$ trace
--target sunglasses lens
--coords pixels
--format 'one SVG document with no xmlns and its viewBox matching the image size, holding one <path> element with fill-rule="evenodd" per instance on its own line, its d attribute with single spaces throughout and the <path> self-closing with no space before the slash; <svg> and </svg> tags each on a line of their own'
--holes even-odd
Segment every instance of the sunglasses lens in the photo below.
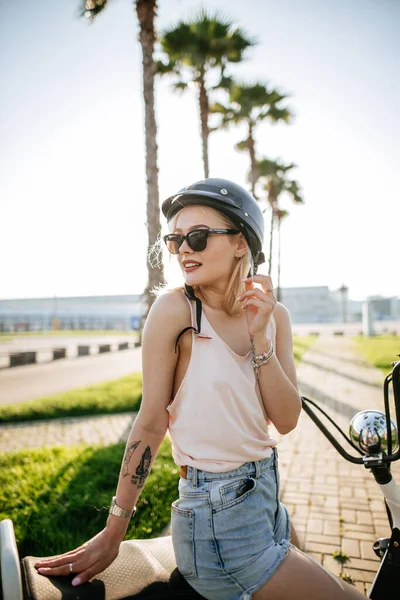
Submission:
<svg viewBox="0 0 400 600">
<path fill-rule="evenodd" d="M 170 236 L 166 236 L 165 241 L 168 251 L 172 254 L 178 254 L 179 252 L 179 248 L 182 242 L 182 241 L 179 236 L 176 236 L 172 235 Z"/>
<path fill-rule="evenodd" d="M 190 232 L 187 236 L 187 242 L 190 248 L 195 251 L 202 251 L 206 248 L 208 235 L 208 230 L 195 230 Z"/>
</svg>

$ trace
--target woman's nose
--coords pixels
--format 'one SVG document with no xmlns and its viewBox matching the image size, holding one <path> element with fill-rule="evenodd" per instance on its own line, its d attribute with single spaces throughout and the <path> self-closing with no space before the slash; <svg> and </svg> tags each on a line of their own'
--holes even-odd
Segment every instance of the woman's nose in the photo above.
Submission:
<svg viewBox="0 0 400 600">
<path fill-rule="evenodd" d="M 179 253 L 183 254 L 192 252 L 192 250 L 188 244 L 187 243 L 186 239 L 184 239 L 179 249 Z"/>
</svg>

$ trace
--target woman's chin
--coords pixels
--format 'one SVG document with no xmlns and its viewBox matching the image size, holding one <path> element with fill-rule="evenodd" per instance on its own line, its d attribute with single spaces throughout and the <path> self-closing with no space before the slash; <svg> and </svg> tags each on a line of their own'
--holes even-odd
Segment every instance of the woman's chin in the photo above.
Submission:
<svg viewBox="0 0 400 600">
<path fill-rule="evenodd" d="M 184 273 L 184 279 L 186 284 L 191 287 L 200 285 L 203 283 L 201 277 L 194 273 Z"/>
</svg>

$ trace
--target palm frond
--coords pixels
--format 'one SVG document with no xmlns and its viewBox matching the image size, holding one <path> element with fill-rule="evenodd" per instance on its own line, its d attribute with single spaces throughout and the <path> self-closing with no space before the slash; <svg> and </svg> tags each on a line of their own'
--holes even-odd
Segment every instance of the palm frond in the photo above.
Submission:
<svg viewBox="0 0 400 600">
<path fill-rule="evenodd" d="M 87 18 L 91 22 L 93 22 L 97 15 L 103 11 L 107 6 L 109 0 L 81 0 L 80 7 L 81 5 L 80 12 L 80 16 Z"/>
<path fill-rule="evenodd" d="M 269 118 L 272 122 L 276 123 L 280 121 L 285 121 L 283 122 L 289 123 L 292 119 L 294 115 L 289 109 L 285 108 L 280 108 L 275 105 L 271 105 L 267 112 L 265 116 Z"/>
<path fill-rule="evenodd" d="M 166 63 L 160 60 L 156 61 L 155 60 L 156 69 L 156 73 L 161 76 L 174 73 L 176 72 L 176 62 L 171 60 Z"/>
<path fill-rule="evenodd" d="M 247 139 L 245 140 L 244 140 L 235 144 L 235 149 L 240 152 L 246 151 L 248 147 L 248 143 Z"/>
<path fill-rule="evenodd" d="M 226 115 L 232 112 L 231 111 L 231 110 L 220 102 L 217 102 L 210 105 L 210 113 L 217 114 Z"/>
<path fill-rule="evenodd" d="M 224 90 L 228 92 L 229 92 L 233 84 L 233 77 L 229 76 L 222 75 L 220 79 L 211 89 L 215 90 L 220 89 Z M 224 68 L 223 66 L 222 71 Z"/>
<path fill-rule="evenodd" d="M 274 122 L 281 121 L 289 122 L 292 115 L 288 108 L 276 105 L 285 100 L 286 96 L 274 89 L 270 89 L 267 84 L 260 82 L 249 84 L 240 83 L 230 78 L 229 89 L 229 99 L 227 107 L 231 109 L 232 113 L 232 124 L 243 122 L 251 124 L 253 128 L 267 118 Z"/>
<path fill-rule="evenodd" d="M 183 65 L 196 69 L 205 69 L 219 67 L 222 71 L 228 62 L 237 62 L 242 60 L 244 51 L 256 43 L 247 33 L 234 26 L 233 21 L 217 13 L 213 14 L 203 9 L 193 20 L 181 20 L 163 31 L 160 40 L 161 49 L 171 59 L 178 61 Z"/>
<path fill-rule="evenodd" d="M 176 91 L 182 93 L 187 90 L 188 86 L 188 83 L 184 81 L 177 81 L 172 84 L 172 88 Z"/>
<path fill-rule="evenodd" d="M 295 204 L 304 204 L 304 199 L 301 194 L 300 191 L 301 191 L 298 182 L 295 180 L 289 180 L 288 183 L 287 188 L 287 192 L 291 195 L 292 199 Z"/>
<path fill-rule="evenodd" d="M 300 186 L 296 180 L 287 178 L 287 173 L 298 166 L 294 163 L 285 164 L 280 158 L 274 160 L 264 157 L 263 159 L 256 161 L 255 174 L 256 180 L 262 184 L 265 192 L 267 192 L 267 198 L 270 205 L 278 210 L 278 201 L 281 194 L 286 194 L 290 196 L 292 201 L 296 204 L 304 204 L 304 200 L 300 192 Z M 249 172 L 249 177 L 252 175 Z"/>
</svg>

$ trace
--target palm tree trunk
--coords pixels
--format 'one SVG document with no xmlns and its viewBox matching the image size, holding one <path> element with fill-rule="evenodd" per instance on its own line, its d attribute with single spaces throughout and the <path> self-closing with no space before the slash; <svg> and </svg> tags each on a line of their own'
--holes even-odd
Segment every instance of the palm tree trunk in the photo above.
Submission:
<svg viewBox="0 0 400 600">
<path fill-rule="evenodd" d="M 257 177 L 256 176 L 256 167 L 255 148 L 255 144 L 253 134 L 253 128 L 251 122 L 248 122 L 249 130 L 247 144 L 249 152 L 250 160 L 250 167 L 251 189 L 252 194 L 256 199 L 255 190 L 255 185 Z"/>
<path fill-rule="evenodd" d="M 278 266 L 277 287 L 277 295 L 276 297 L 278 302 L 282 301 L 281 300 L 280 276 L 281 262 L 281 218 L 278 217 Z"/>
<path fill-rule="evenodd" d="M 268 275 L 271 276 L 272 270 L 272 258 L 273 242 L 273 238 L 274 218 L 274 207 L 272 203 L 271 206 L 271 214 L 270 233 L 270 237 L 269 254 L 269 258 Z"/>
<path fill-rule="evenodd" d="M 204 168 L 204 177 L 207 178 L 209 177 L 209 166 L 208 145 L 209 129 L 208 124 L 209 108 L 209 104 L 207 92 L 205 85 L 204 73 L 199 78 L 199 100 L 200 118 L 201 126 L 202 148 L 202 152 Z"/>
<path fill-rule="evenodd" d="M 160 220 L 157 156 L 158 152 L 157 143 L 157 126 L 155 117 L 154 94 L 154 85 L 155 65 L 153 57 L 156 36 L 154 26 L 157 5 L 155 0 L 136 0 L 136 9 L 140 27 L 139 38 L 142 47 L 143 81 L 143 90 L 145 109 L 145 134 L 146 156 L 147 206 L 148 250 L 153 246 L 159 235 L 161 227 Z M 147 307 L 146 316 L 153 302 L 154 298 L 150 292 L 153 287 L 164 282 L 162 266 L 152 266 L 147 257 L 148 277 L 148 283 L 143 295 Z"/>
</svg>

